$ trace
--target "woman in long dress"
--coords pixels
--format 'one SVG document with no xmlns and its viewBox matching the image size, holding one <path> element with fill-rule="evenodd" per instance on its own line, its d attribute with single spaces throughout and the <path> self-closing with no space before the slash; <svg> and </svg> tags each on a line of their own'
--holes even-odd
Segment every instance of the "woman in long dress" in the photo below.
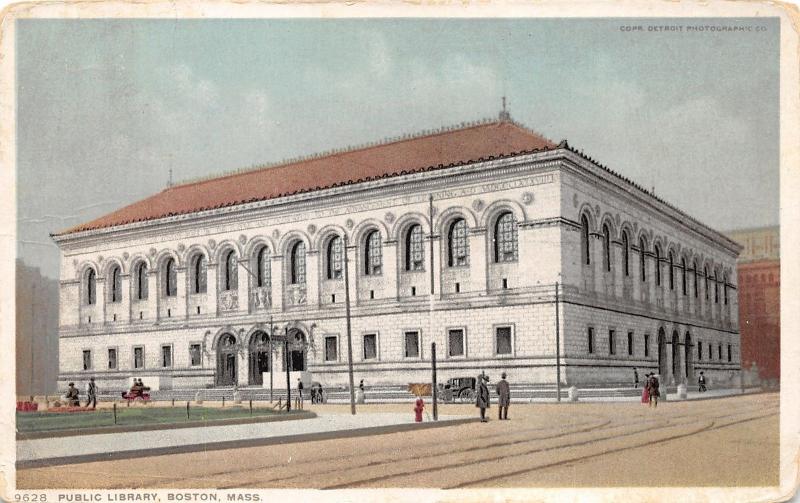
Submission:
<svg viewBox="0 0 800 503">
<path fill-rule="evenodd" d="M 650 405 L 649 404 L 650 400 L 649 399 L 649 373 L 646 377 L 645 383 L 642 394 L 641 403 Z"/>
</svg>

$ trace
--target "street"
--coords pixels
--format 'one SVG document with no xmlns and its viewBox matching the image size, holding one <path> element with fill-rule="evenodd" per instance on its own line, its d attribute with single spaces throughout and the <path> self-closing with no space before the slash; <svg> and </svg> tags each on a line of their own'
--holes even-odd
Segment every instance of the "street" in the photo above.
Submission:
<svg viewBox="0 0 800 503">
<path fill-rule="evenodd" d="M 707 486 L 766 486 L 778 484 L 779 425 L 777 392 L 717 399 L 661 403 L 656 410 L 634 402 L 601 403 L 511 404 L 508 421 L 497 421 L 495 406 L 489 409 L 491 422 L 370 436 L 160 456 L 19 470 L 16 477 L 18 489 L 63 488 L 316 488 L 424 487 L 433 488 L 507 487 Z M 413 404 L 359 405 L 359 414 L 390 411 L 412 411 Z M 477 414 L 471 405 L 441 405 L 439 414 Z M 321 413 L 349 413 L 347 405 L 322 405 L 311 408 Z"/>
</svg>

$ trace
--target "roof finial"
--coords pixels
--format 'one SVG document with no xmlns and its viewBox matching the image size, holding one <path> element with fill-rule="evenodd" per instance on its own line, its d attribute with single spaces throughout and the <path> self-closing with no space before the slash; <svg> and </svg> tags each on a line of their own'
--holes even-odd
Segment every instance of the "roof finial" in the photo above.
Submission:
<svg viewBox="0 0 800 503">
<path fill-rule="evenodd" d="M 502 95 L 502 109 L 500 113 L 499 114 L 499 120 L 502 121 L 510 121 L 510 113 L 507 111 L 506 106 L 506 97 Z"/>
</svg>

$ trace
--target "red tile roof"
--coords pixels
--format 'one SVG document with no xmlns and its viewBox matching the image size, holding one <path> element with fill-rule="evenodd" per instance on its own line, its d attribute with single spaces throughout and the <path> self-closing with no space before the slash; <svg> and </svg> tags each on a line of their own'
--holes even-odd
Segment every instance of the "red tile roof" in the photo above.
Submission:
<svg viewBox="0 0 800 503">
<path fill-rule="evenodd" d="M 380 178 L 440 168 L 529 151 L 556 148 L 554 143 L 538 134 L 509 121 L 498 121 L 425 135 L 283 164 L 170 187 L 150 197 L 91 221 L 63 231 L 61 235 L 184 214 L 269 199 Z"/>
</svg>

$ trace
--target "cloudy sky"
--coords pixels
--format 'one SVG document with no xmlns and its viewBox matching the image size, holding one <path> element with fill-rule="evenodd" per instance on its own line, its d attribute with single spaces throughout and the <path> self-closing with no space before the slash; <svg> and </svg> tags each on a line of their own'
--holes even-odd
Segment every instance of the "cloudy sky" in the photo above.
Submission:
<svg viewBox="0 0 800 503">
<path fill-rule="evenodd" d="M 91 219 L 165 188 L 171 168 L 176 181 L 228 171 L 266 162 L 497 115 L 504 94 L 513 118 L 555 140 L 565 139 L 609 167 L 647 187 L 654 186 L 658 195 L 718 230 L 778 224 L 778 25 L 776 20 L 726 20 L 726 26 L 749 26 L 747 32 L 686 32 L 686 21 L 659 20 L 658 24 L 684 25 L 683 32 L 649 33 L 647 20 L 381 20 L 21 20 L 17 29 L 19 255 L 51 277 L 58 277 L 58 253 L 48 234 Z M 629 25 L 643 25 L 643 33 L 620 30 Z M 690 25 L 719 24 L 710 20 L 694 20 Z"/>
</svg>

